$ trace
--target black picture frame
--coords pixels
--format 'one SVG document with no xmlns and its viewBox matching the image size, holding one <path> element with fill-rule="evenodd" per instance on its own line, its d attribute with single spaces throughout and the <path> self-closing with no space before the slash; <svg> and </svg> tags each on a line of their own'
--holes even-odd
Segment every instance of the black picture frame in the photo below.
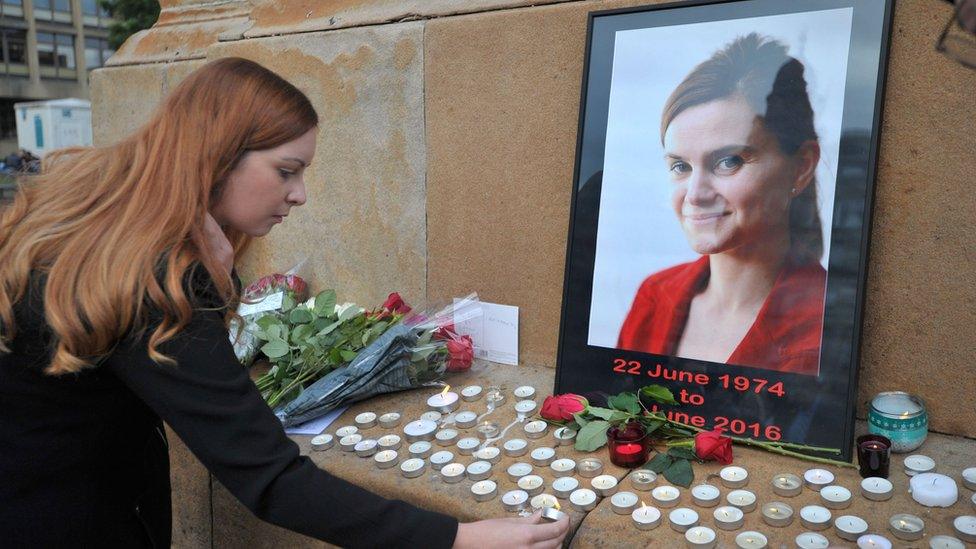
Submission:
<svg viewBox="0 0 976 549">
<path fill-rule="evenodd" d="M 851 461 L 867 257 L 886 69 L 895 0 L 707 0 L 590 12 L 588 19 L 572 198 L 554 392 L 596 396 L 636 390 L 651 383 L 667 386 L 677 395 L 699 395 L 704 400 L 671 408 L 680 420 L 701 421 L 704 428 L 721 427 L 735 435 L 840 449 L 839 459 Z M 616 36 L 619 31 L 650 29 L 648 36 L 667 27 L 734 20 L 763 22 L 780 15 L 811 17 L 826 10 L 841 10 L 850 16 L 850 38 L 837 136 L 836 169 L 828 230 L 829 242 L 819 367 L 815 376 L 624 349 L 590 343 L 600 214 L 608 220 L 617 217 L 601 211 Z M 783 395 L 768 392 L 778 383 Z M 688 59 L 689 70 L 702 59 Z M 668 371 L 681 379 L 665 379 Z M 688 40 L 702 40 L 708 37 L 694 36 Z"/>
</svg>

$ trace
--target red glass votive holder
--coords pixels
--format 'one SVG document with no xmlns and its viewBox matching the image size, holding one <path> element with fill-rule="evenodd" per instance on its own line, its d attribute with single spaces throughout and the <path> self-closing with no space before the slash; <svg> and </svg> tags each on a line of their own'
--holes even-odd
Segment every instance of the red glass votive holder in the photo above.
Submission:
<svg viewBox="0 0 976 549">
<path fill-rule="evenodd" d="M 638 423 L 632 423 L 621 427 L 612 427 L 607 431 L 608 447 L 611 462 L 621 467 L 630 468 L 638 467 L 647 462 L 650 449 L 649 437 L 644 426 Z"/>
<path fill-rule="evenodd" d="M 876 477 L 887 478 L 889 474 L 890 464 L 891 443 L 890 439 L 882 435 L 874 434 L 861 435 L 856 439 L 859 468 L 861 478 Z"/>
</svg>

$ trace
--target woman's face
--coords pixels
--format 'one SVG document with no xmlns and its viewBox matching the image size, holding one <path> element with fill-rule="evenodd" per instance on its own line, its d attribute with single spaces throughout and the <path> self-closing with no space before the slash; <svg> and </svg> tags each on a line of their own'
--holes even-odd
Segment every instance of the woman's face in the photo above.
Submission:
<svg viewBox="0 0 976 549">
<path fill-rule="evenodd" d="M 673 184 L 672 205 L 692 248 L 699 254 L 715 254 L 750 245 L 759 245 L 788 235 L 788 211 L 791 198 L 800 192 L 812 177 L 812 169 L 805 181 L 797 162 L 780 151 L 777 141 L 742 97 L 735 97 L 710 102 L 689 108 L 677 115 L 666 130 L 664 139 L 665 159 Z"/>
<path fill-rule="evenodd" d="M 228 177 L 226 184 L 218 203 L 210 211 L 220 226 L 232 228 L 251 236 L 262 236 L 268 233 L 274 225 L 283 221 L 292 207 L 304 204 L 306 200 L 304 177 L 305 168 L 311 163 L 315 152 L 317 128 L 313 128 L 300 137 L 272 149 L 248 151 Z"/>
</svg>

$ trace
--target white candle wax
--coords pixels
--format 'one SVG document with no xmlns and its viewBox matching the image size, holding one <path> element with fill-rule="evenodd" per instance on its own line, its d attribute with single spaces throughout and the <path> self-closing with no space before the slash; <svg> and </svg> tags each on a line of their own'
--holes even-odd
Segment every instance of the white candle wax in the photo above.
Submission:
<svg viewBox="0 0 976 549">
<path fill-rule="evenodd" d="M 768 538 L 760 532 L 752 531 L 747 531 L 739 534 L 735 537 L 736 546 L 741 549 L 762 549 L 768 546 Z"/>
<path fill-rule="evenodd" d="M 460 454 L 465 455 L 471 455 L 476 448 L 480 445 L 480 441 L 478 439 L 470 437 L 466 437 L 457 441 L 456 446 Z"/>
<path fill-rule="evenodd" d="M 437 423 L 441 420 L 443 416 L 440 412 L 431 410 L 421 414 L 420 419 Z"/>
<path fill-rule="evenodd" d="M 851 515 L 844 515 L 835 519 L 834 524 L 837 535 L 842 538 L 849 541 L 856 541 L 859 537 L 867 532 L 868 526 L 867 522 L 859 517 Z"/>
<path fill-rule="evenodd" d="M 521 386 L 516 388 L 513 392 L 516 398 L 523 399 L 534 399 L 536 394 L 535 388 L 531 386 Z"/>
<path fill-rule="evenodd" d="M 690 528 L 698 524 L 699 516 L 697 512 L 689 508 L 678 508 L 670 512 L 668 516 L 670 525 L 672 529 L 678 532 L 685 532 Z"/>
<path fill-rule="evenodd" d="M 534 439 L 541 438 L 546 432 L 548 428 L 548 424 L 545 421 L 537 420 L 526 423 L 523 428 L 524 431 L 528 437 Z"/>
<path fill-rule="evenodd" d="M 631 515 L 634 522 L 638 529 L 643 530 L 650 530 L 656 528 L 660 523 L 661 517 L 661 513 L 658 509 L 641 504 L 642 506 L 634 510 Z"/>
<path fill-rule="evenodd" d="M 431 455 L 432 446 L 430 442 L 426 441 L 419 441 L 410 445 L 408 448 L 410 455 L 417 458 L 425 458 Z"/>
<path fill-rule="evenodd" d="M 689 547 L 699 549 L 709 549 L 715 546 L 716 540 L 716 535 L 713 529 L 703 526 L 696 526 L 688 529 L 685 533 L 686 541 Z"/>
<path fill-rule="evenodd" d="M 807 486 L 813 490 L 818 491 L 824 487 L 833 483 L 834 479 L 833 473 L 824 469 L 815 468 L 808 470 L 804 473 L 804 479 Z"/>
<path fill-rule="evenodd" d="M 455 443 L 459 435 L 458 431 L 451 429 L 442 429 L 435 434 L 435 438 L 438 445 L 443 446 L 447 446 L 451 445 Z"/>
<path fill-rule="evenodd" d="M 596 458 L 583 458 L 577 464 L 577 472 L 581 477 L 588 478 L 592 478 L 602 474 L 603 469 L 603 465 L 602 461 Z"/>
<path fill-rule="evenodd" d="M 857 545 L 859 549 L 891 549 L 892 545 L 889 540 L 879 535 L 873 534 L 867 534 L 859 537 L 857 540 Z"/>
<path fill-rule="evenodd" d="M 533 463 L 537 466 L 544 467 L 552 463 L 555 458 L 555 449 L 548 447 L 539 447 L 532 450 L 530 457 Z"/>
<path fill-rule="evenodd" d="M 493 468 L 490 463 L 486 461 L 475 461 L 467 466 L 466 470 L 467 478 L 471 480 L 478 481 L 483 480 L 489 477 Z"/>
<path fill-rule="evenodd" d="M 537 406 L 535 401 L 531 400 L 523 400 L 515 403 L 515 410 L 518 414 L 522 415 L 526 415 L 530 414 L 535 410 Z"/>
<path fill-rule="evenodd" d="M 611 498 L 611 505 L 612 509 L 615 513 L 624 515 L 629 514 L 636 508 L 639 502 L 639 499 L 637 495 L 631 492 L 616 492 Z"/>
<path fill-rule="evenodd" d="M 935 468 L 935 461 L 931 458 L 927 456 L 917 454 L 908 456 L 904 460 L 905 473 L 910 476 L 930 472 Z"/>
<path fill-rule="evenodd" d="M 455 424 L 460 428 L 466 429 L 474 426 L 476 422 L 477 418 L 477 413 L 470 411 L 463 411 L 455 414 Z"/>
<path fill-rule="evenodd" d="M 523 439 L 516 438 L 508 440 L 504 443 L 503 447 L 506 455 L 512 457 L 517 457 L 523 455 L 527 452 L 528 443 Z"/>
<path fill-rule="evenodd" d="M 421 440 L 429 440 L 433 439 L 434 434 L 437 429 L 437 424 L 433 421 L 422 419 L 408 423 L 404 426 L 403 431 L 408 441 L 415 442 Z"/>
<path fill-rule="evenodd" d="M 680 491 L 678 488 L 671 486 L 658 486 L 652 490 L 651 495 L 656 504 L 665 508 L 669 508 L 676 505 L 680 496 Z"/>
<path fill-rule="evenodd" d="M 735 466 L 729 466 L 722 468 L 719 474 L 723 485 L 730 488 L 737 488 L 747 485 L 749 476 L 747 470 L 741 467 Z"/>
<path fill-rule="evenodd" d="M 559 505 L 556 497 L 551 494 L 544 493 L 534 496 L 530 502 L 530 505 L 537 510 L 542 509 L 546 507 L 551 508 L 555 508 Z"/>
<path fill-rule="evenodd" d="M 526 475 L 518 479 L 517 484 L 519 488 L 527 492 L 530 496 L 534 496 L 540 494 L 544 486 L 544 480 L 539 475 Z"/>
<path fill-rule="evenodd" d="M 595 508 L 597 499 L 596 493 L 589 489 L 585 488 L 579 488 L 571 493 L 569 498 L 572 507 L 578 511 L 584 512 L 593 510 Z"/>
<path fill-rule="evenodd" d="M 484 421 L 477 426 L 476 429 L 478 435 L 482 440 L 486 440 L 494 438 L 498 436 L 500 432 L 500 428 L 496 422 L 488 421 Z"/>
<path fill-rule="evenodd" d="M 423 459 L 415 458 L 405 460 L 401 463 L 400 468 L 403 476 L 407 478 L 415 478 L 423 474 L 426 464 Z"/>
<path fill-rule="evenodd" d="M 444 481 L 448 483 L 455 483 L 460 482 L 464 477 L 466 467 L 459 463 L 450 463 L 443 466 L 440 470 L 440 474 Z"/>
<path fill-rule="evenodd" d="M 958 500 L 958 489 L 954 480 L 947 476 L 935 473 L 920 473 L 911 477 L 909 491 L 916 502 L 928 507 L 950 507 Z"/>
<path fill-rule="evenodd" d="M 354 450 L 359 457 L 368 457 L 376 453 L 377 449 L 377 441 L 372 439 L 363 439 L 354 446 Z"/>
<path fill-rule="evenodd" d="M 707 484 L 702 484 L 693 487 L 691 490 L 692 497 L 695 504 L 704 507 L 712 507 L 718 504 L 720 497 L 720 491 L 717 487 Z"/>
<path fill-rule="evenodd" d="M 386 469 L 397 465 L 399 461 L 399 457 L 397 452 L 393 450 L 384 450 L 375 454 L 374 461 L 379 468 Z"/>
<path fill-rule="evenodd" d="M 557 497 L 564 498 L 568 498 L 571 493 L 579 488 L 579 481 L 573 477 L 561 477 L 556 479 L 555 479 L 552 485 L 553 492 Z"/>
<path fill-rule="evenodd" d="M 713 512 L 713 516 L 718 527 L 724 530 L 735 530 L 743 526 L 744 520 L 744 514 L 742 510 L 733 506 L 722 506 L 717 508 Z"/>
<path fill-rule="evenodd" d="M 792 523 L 794 516 L 794 512 L 791 506 L 783 502 L 772 502 L 764 505 L 762 511 L 762 517 L 764 522 L 770 526 L 779 527 L 785 527 Z"/>
<path fill-rule="evenodd" d="M 960 540 L 954 537 L 946 535 L 939 535 L 931 537 L 929 544 L 930 549 L 965 549 L 965 544 Z"/>
<path fill-rule="evenodd" d="M 875 501 L 884 501 L 890 499 L 893 494 L 893 485 L 889 480 L 879 477 L 869 477 L 861 480 L 861 493 L 867 499 Z"/>
<path fill-rule="evenodd" d="M 469 402 L 478 400 L 482 396 L 483 392 L 483 387 L 476 385 L 469 385 L 471 386 L 464 387 L 461 391 L 461 395 L 462 399 Z"/>
<path fill-rule="evenodd" d="M 354 451 L 355 447 L 362 439 L 362 435 L 356 433 L 354 434 L 348 435 L 341 438 L 339 442 L 340 446 L 343 451 L 351 452 Z"/>
<path fill-rule="evenodd" d="M 529 497 L 527 493 L 523 490 L 517 489 L 515 490 L 511 490 L 505 493 L 502 497 L 502 502 L 504 507 L 507 511 L 514 512 L 524 508 L 528 501 Z"/>
<path fill-rule="evenodd" d="M 830 545 L 829 540 L 823 535 L 813 532 L 804 532 L 796 537 L 795 540 L 796 546 L 800 549 L 827 549 Z"/>
<path fill-rule="evenodd" d="M 520 462 L 512 464 L 508 467 L 507 472 L 510 480 L 517 482 L 521 478 L 532 473 L 533 467 L 531 464 Z"/>
<path fill-rule="evenodd" d="M 794 497 L 798 495 L 802 492 L 802 482 L 798 476 L 790 473 L 781 473 L 774 476 L 772 480 L 772 486 L 775 494 L 784 497 Z"/>
<path fill-rule="evenodd" d="M 390 412 L 382 415 L 377 419 L 382 427 L 387 428 L 391 428 L 395 427 L 399 425 L 401 421 L 401 414 L 396 412 Z"/>
<path fill-rule="evenodd" d="M 831 485 L 820 489 L 820 496 L 825 506 L 831 509 L 843 509 L 849 507 L 852 499 L 850 491 L 842 486 L 835 485 Z"/>
<path fill-rule="evenodd" d="M 961 475 L 963 482 L 964 486 L 969 489 L 976 491 L 976 467 L 971 467 L 963 470 Z"/>
<path fill-rule="evenodd" d="M 596 493 L 604 497 L 608 497 L 614 494 L 617 489 L 617 482 L 616 478 L 610 475 L 601 475 L 593 478 L 591 481 L 591 486 Z"/>
<path fill-rule="evenodd" d="M 477 501 L 482 502 L 492 499 L 497 494 L 497 485 L 494 481 L 488 480 L 483 480 L 473 483 L 471 491 Z"/>
<path fill-rule="evenodd" d="M 435 411 L 442 413 L 448 413 L 456 409 L 459 399 L 459 395 L 454 392 L 447 391 L 438 393 L 428 398 L 427 405 Z"/>
<path fill-rule="evenodd" d="M 729 504 L 738 508 L 747 513 L 755 510 L 757 501 L 756 496 L 753 492 L 746 490 L 734 490 L 727 494 L 726 499 Z"/>
<path fill-rule="evenodd" d="M 916 516 L 908 514 L 895 514 L 889 521 L 889 530 L 896 538 L 908 541 L 914 541 L 920 539 L 924 534 L 924 521 L 920 518 Z"/>
<path fill-rule="evenodd" d="M 355 434 L 359 431 L 359 428 L 355 426 L 343 426 L 336 430 L 335 435 L 336 437 L 340 438 L 340 439 L 350 435 Z"/>
<path fill-rule="evenodd" d="M 803 526 L 811 530 L 823 530 L 829 527 L 832 519 L 832 514 L 830 510 L 824 507 L 816 505 L 809 505 L 801 508 L 800 513 L 801 522 Z"/>
<path fill-rule="evenodd" d="M 552 469 L 554 473 L 561 474 L 566 474 L 570 473 L 575 469 L 576 465 L 575 461 L 571 459 L 567 458 L 562 458 L 554 461 L 550 464 L 550 468 Z"/>
<path fill-rule="evenodd" d="M 965 515 L 954 518 L 953 525 L 955 532 L 960 539 L 969 542 L 976 542 L 976 516 L 969 515 Z"/>
<path fill-rule="evenodd" d="M 476 459 L 494 464 L 499 462 L 501 451 L 496 447 L 489 446 L 478 450 L 473 454 Z"/>
<path fill-rule="evenodd" d="M 439 451 L 430 456 L 430 461 L 431 465 L 435 470 L 439 470 L 444 466 L 452 462 L 454 458 L 454 453 L 447 451 Z"/>
<path fill-rule="evenodd" d="M 376 425 L 377 419 L 377 414 L 370 412 L 359 413 L 355 418 L 355 423 L 360 429 L 364 429 L 372 427 Z"/>
<path fill-rule="evenodd" d="M 312 449 L 316 451 L 321 451 L 329 449 L 334 445 L 335 440 L 332 434 L 321 434 L 312 438 L 310 442 Z"/>
</svg>

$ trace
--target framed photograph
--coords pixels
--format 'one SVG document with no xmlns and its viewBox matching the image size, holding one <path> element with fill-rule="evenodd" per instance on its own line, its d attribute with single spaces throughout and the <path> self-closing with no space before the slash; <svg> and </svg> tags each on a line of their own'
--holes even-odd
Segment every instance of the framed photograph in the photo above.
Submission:
<svg viewBox="0 0 976 549">
<path fill-rule="evenodd" d="M 885 71 L 893 0 L 729 0 L 676 3 L 591 13 L 589 18 L 555 392 L 614 394 L 656 383 L 669 387 L 681 404 L 665 411 L 684 422 L 741 436 L 841 449 L 841 460 L 851 458 L 864 283 Z"/>
</svg>

